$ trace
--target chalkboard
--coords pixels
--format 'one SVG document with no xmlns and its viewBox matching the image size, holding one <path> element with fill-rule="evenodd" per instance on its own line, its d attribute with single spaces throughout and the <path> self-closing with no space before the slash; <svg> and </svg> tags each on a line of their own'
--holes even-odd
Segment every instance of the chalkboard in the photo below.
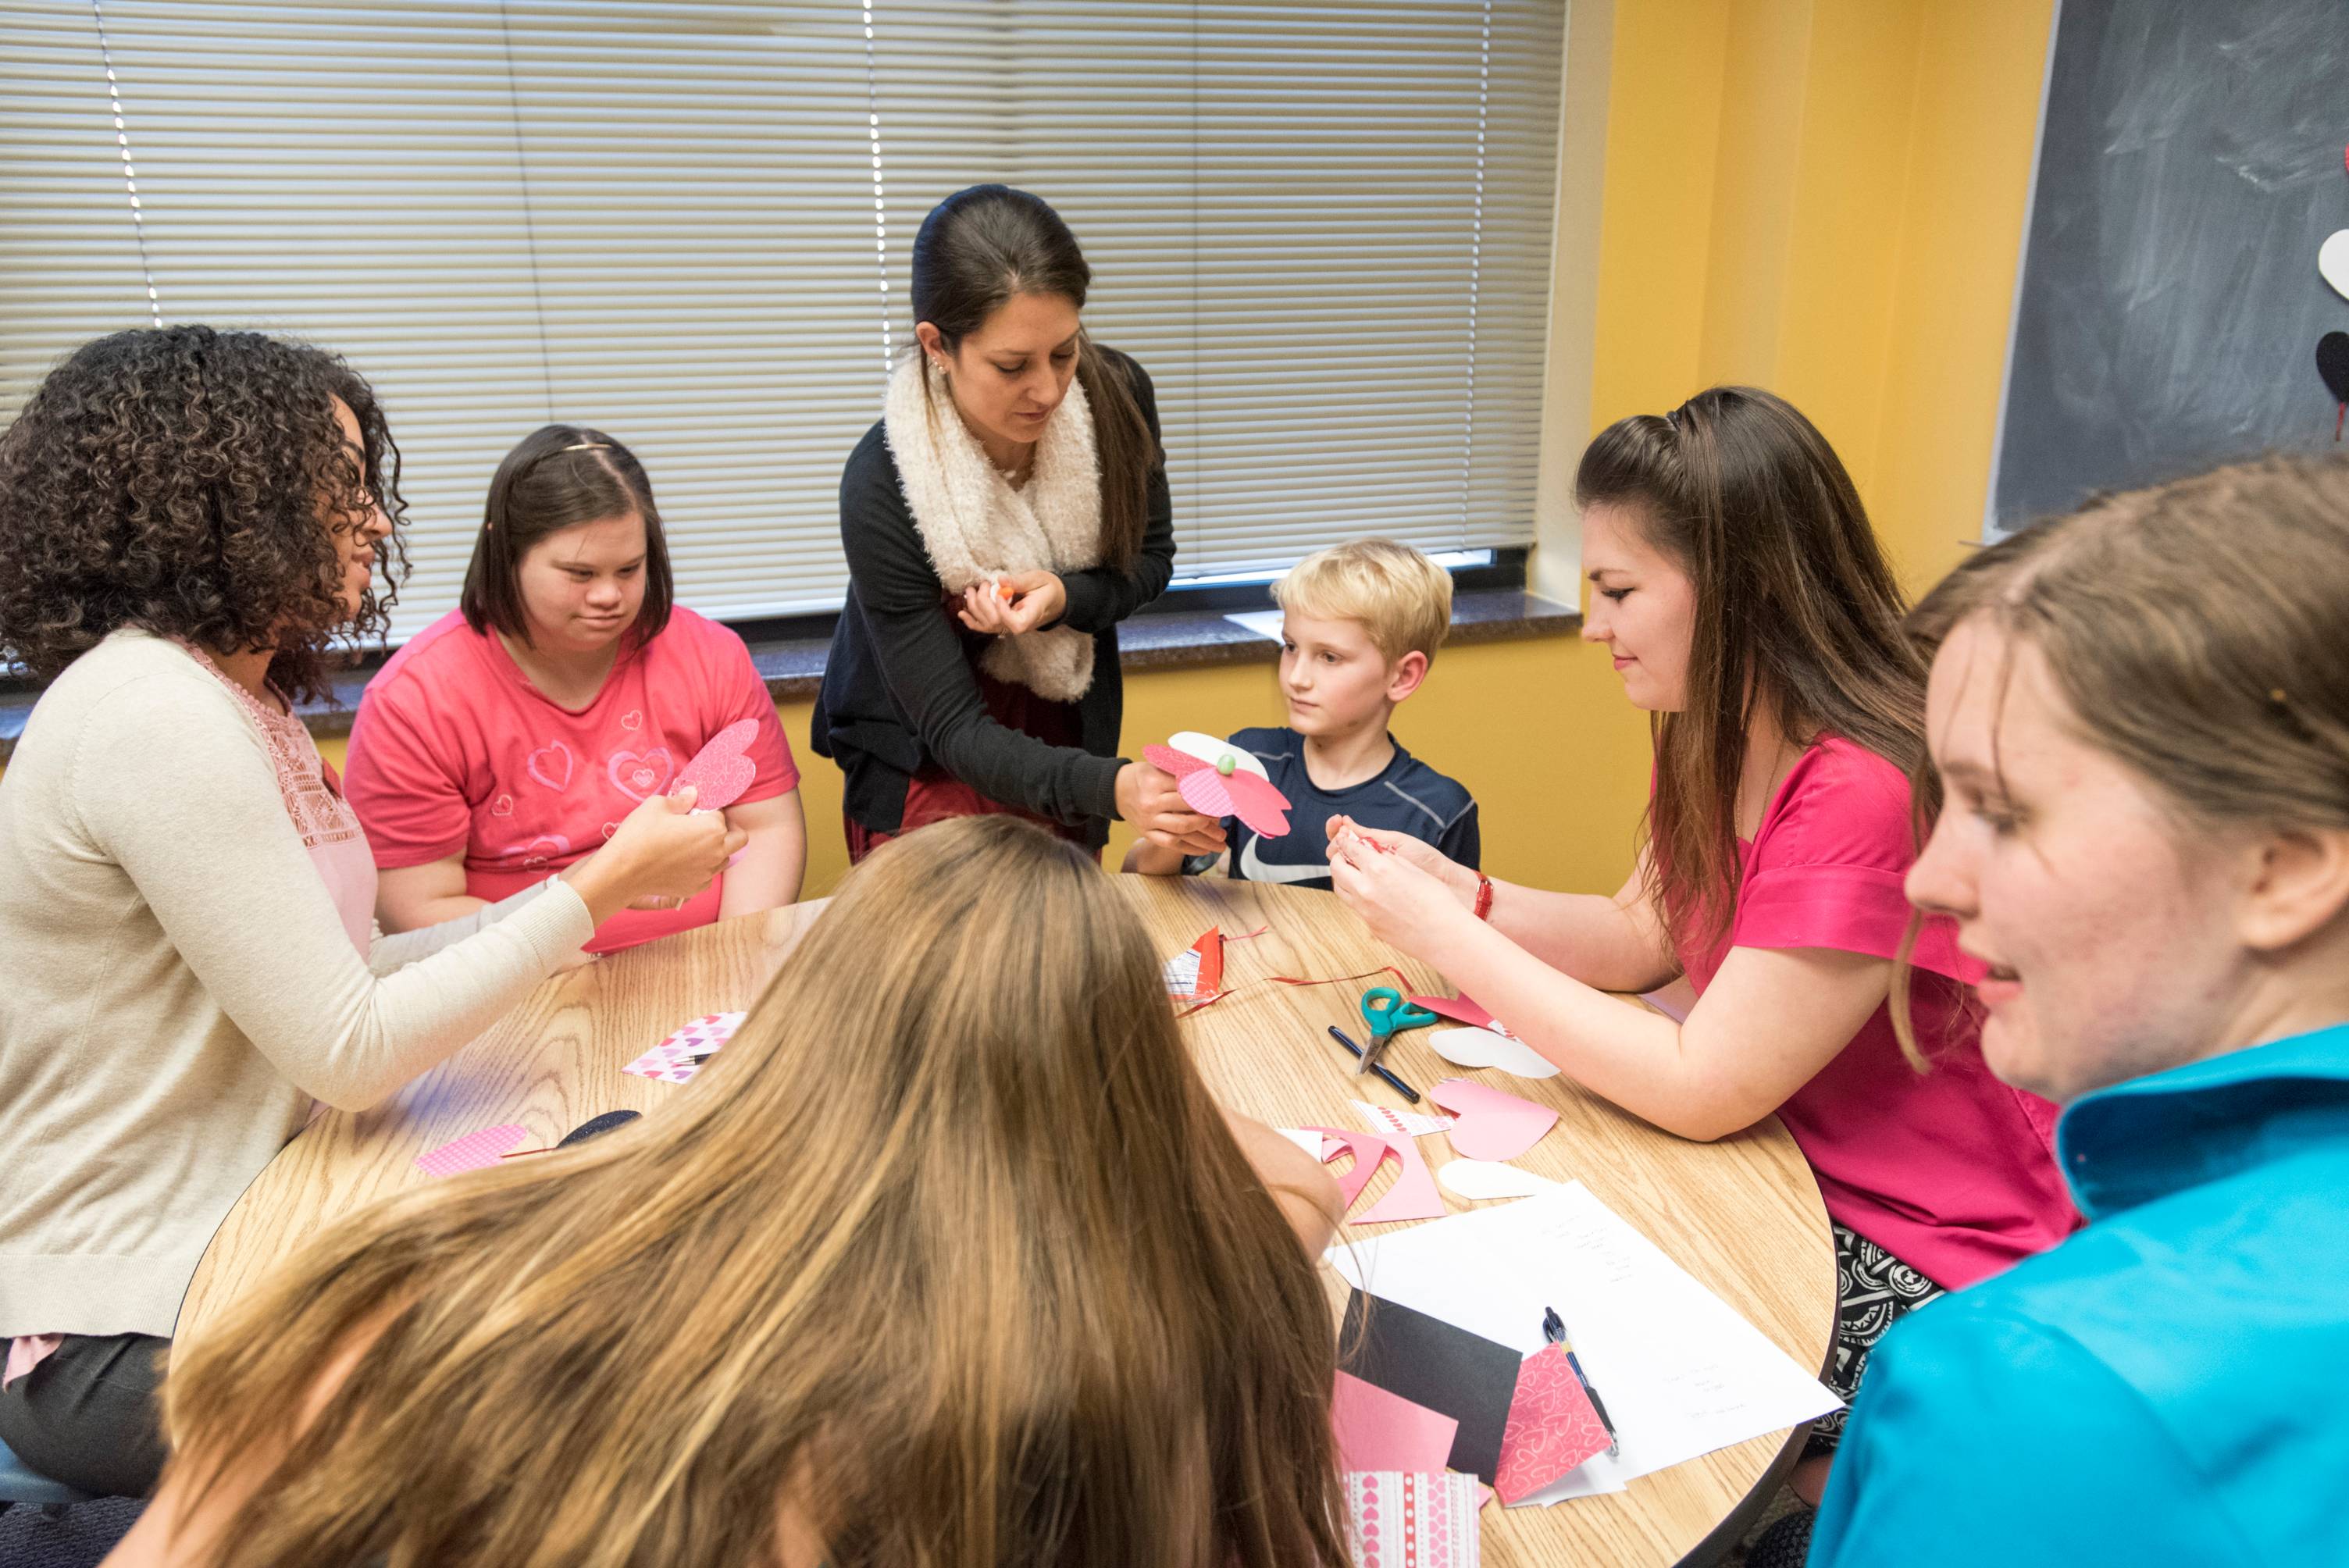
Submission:
<svg viewBox="0 0 2349 1568">
<path fill-rule="evenodd" d="M 2316 370 L 2315 346 L 2325 332 L 2349 328 L 2349 302 L 2325 284 L 2316 268 L 2320 243 L 2349 222 L 2349 0 L 2060 0 L 1985 533 L 1992 536 L 2075 505 L 2091 491 L 2150 483 L 2271 447 L 2332 445 L 2337 407 Z"/>
</svg>

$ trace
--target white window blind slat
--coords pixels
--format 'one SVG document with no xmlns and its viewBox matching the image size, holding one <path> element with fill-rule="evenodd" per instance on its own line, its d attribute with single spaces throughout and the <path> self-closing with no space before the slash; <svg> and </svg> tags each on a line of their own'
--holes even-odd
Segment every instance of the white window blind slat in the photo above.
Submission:
<svg viewBox="0 0 2349 1568">
<path fill-rule="evenodd" d="M 840 464 L 880 407 L 884 342 L 908 346 L 907 250 L 922 215 L 950 190 L 992 179 L 1038 191 L 1071 221 L 1096 272 L 1088 325 L 1151 370 L 1164 419 L 1184 577 L 1278 569 L 1310 549 L 1373 529 L 1443 551 L 1530 539 L 1564 9 L 1561 0 L 1304 0 L 1281 6 L 1033 0 L 879 5 L 844 4 L 395 0 L 334 5 L 258 0 L 0 0 L 0 422 L 9 418 L 56 358 L 89 335 L 146 322 L 150 270 L 163 318 L 292 331 L 342 350 L 381 390 L 405 455 L 414 567 L 394 635 L 407 635 L 454 603 L 490 473 L 514 438 L 552 417 L 603 425 L 640 451 L 658 488 L 684 601 L 721 616 L 830 607 L 845 589 L 834 506 Z M 101 14 L 142 204 L 142 269 L 98 38 Z"/>
</svg>

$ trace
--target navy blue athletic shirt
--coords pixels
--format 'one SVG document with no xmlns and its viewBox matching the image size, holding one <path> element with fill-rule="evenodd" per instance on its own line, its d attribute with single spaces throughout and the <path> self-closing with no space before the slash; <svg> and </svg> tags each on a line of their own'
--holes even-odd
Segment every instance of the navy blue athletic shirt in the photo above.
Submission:
<svg viewBox="0 0 2349 1568">
<path fill-rule="evenodd" d="M 1415 758 L 1396 740 L 1391 762 L 1372 779 L 1340 789 L 1325 790 L 1312 784 L 1304 761 L 1304 738 L 1287 728 L 1247 728 L 1231 735 L 1228 742 L 1257 756 L 1264 764 L 1272 782 L 1290 802 L 1288 834 L 1278 839 L 1261 839 L 1236 818 L 1226 818 L 1232 878 L 1329 889 L 1326 824 L 1332 816 L 1348 816 L 1363 827 L 1398 831 L 1425 841 L 1459 864 L 1479 868 L 1481 849 L 1475 802 L 1464 787 Z M 1185 869 L 1213 865 L 1212 858 L 1196 857 Z"/>
</svg>

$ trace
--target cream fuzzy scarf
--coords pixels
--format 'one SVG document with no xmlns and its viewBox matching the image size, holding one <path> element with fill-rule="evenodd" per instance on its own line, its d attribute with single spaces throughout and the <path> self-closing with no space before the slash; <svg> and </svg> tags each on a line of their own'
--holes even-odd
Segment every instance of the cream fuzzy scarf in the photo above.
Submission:
<svg viewBox="0 0 2349 1568">
<path fill-rule="evenodd" d="M 1016 491 L 998 471 L 956 411 L 944 373 L 919 353 L 893 373 L 885 407 L 885 436 L 916 526 L 942 586 L 954 593 L 1003 573 L 1040 569 L 1062 575 L 1102 563 L 1101 484 L 1092 419 L 1081 384 L 1072 381 L 1061 405 L 1045 423 L 1027 484 Z M 1087 692 L 1094 675 L 1094 644 L 1091 634 L 1061 625 L 996 639 L 980 660 L 983 670 L 997 679 L 1024 686 L 1049 699 L 1072 703 Z"/>
</svg>

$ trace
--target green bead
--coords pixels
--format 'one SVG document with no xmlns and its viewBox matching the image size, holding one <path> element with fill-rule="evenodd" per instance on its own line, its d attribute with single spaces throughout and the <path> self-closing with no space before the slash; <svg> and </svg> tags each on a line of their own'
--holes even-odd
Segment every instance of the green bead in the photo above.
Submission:
<svg viewBox="0 0 2349 1568">
<path fill-rule="evenodd" d="M 1227 753 L 1219 758 L 1216 764 L 1216 770 L 1220 776 L 1230 777 L 1236 770 L 1236 758 Z"/>
</svg>

